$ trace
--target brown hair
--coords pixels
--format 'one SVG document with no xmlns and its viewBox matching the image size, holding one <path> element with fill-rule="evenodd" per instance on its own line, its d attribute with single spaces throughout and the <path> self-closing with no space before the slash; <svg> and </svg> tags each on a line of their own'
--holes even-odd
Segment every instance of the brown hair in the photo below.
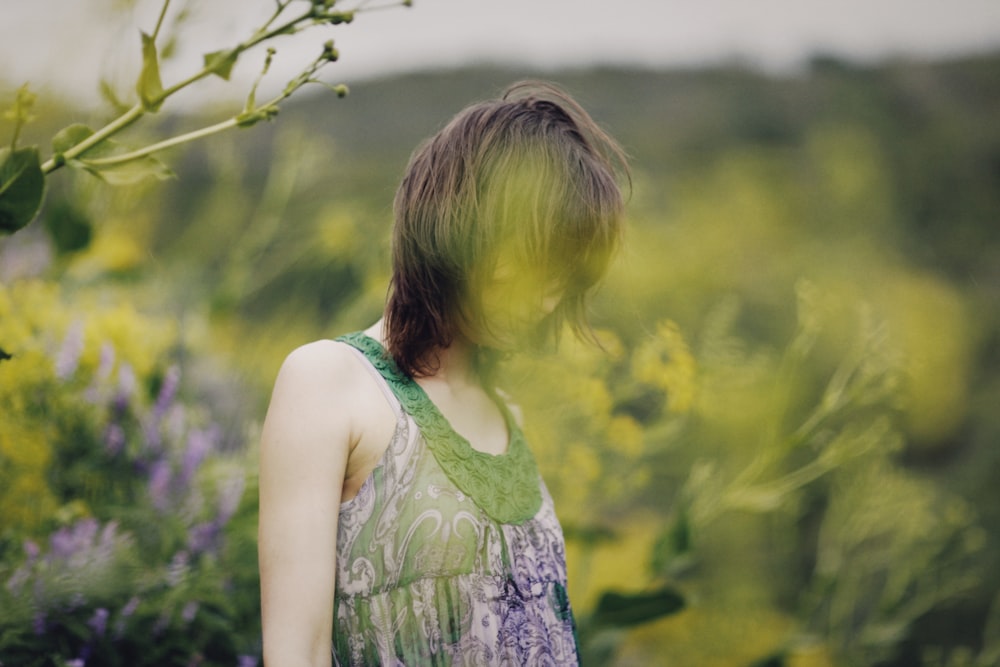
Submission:
<svg viewBox="0 0 1000 667">
<path fill-rule="evenodd" d="M 567 93 L 549 83 L 521 82 L 509 87 L 500 98 L 467 107 L 414 152 L 395 197 L 392 248 L 393 271 L 386 311 L 387 348 L 402 370 L 411 375 L 429 375 L 437 370 L 433 350 L 449 346 L 461 331 L 488 330 L 487 315 L 481 311 L 473 285 L 493 274 L 502 248 L 531 266 L 544 267 L 545 274 L 565 291 L 559 305 L 545 321 L 544 338 L 550 338 L 565 320 L 578 335 L 590 335 L 585 310 L 587 292 L 600 280 L 620 239 L 624 202 L 616 177 L 629 174 L 625 158 L 620 148 Z"/>
</svg>

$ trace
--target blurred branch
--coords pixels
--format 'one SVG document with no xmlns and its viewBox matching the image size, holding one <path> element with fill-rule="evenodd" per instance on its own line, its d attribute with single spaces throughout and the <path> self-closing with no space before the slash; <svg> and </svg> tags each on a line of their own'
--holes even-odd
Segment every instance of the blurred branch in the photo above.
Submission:
<svg viewBox="0 0 1000 667">
<path fill-rule="evenodd" d="M 256 91 L 261 79 L 267 72 L 275 51 L 269 48 L 262 72 L 250 90 L 243 110 L 232 118 L 136 149 L 121 149 L 109 143 L 112 138 L 148 114 L 158 112 L 167 99 L 196 82 L 213 75 L 228 81 L 234 66 L 243 53 L 276 37 L 295 34 L 316 25 L 338 25 L 351 23 L 357 12 L 411 5 L 410 0 L 368 7 L 363 0 L 352 9 L 335 9 L 332 0 L 310 0 L 305 10 L 281 21 L 295 0 L 277 0 L 273 13 L 245 40 L 228 49 L 204 54 L 202 68 L 165 89 L 160 80 L 160 57 L 156 46 L 171 0 L 164 0 L 152 35 L 142 32 L 142 67 L 136 86 L 139 101 L 97 131 L 75 125 L 60 131 L 53 140 L 53 155 L 40 164 L 37 146 L 18 150 L 16 145 L 22 126 L 31 119 L 30 112 L 34 97 L 23 86 L 8 116 L 16 121 L 10 149 L 0 152 L 0 233 L 12 233 L 30 223 L 36 216 L 44 198 L 45 177 L 66 165 L 88 171 L 113 183 L 131 182 L 152 175 L 162 178 L 170 175 L 170 171 L 151 158 L 155 153 L 237 127 L 248 127 L 277 115 L 281 103 L 308 83 L 317 83 L 326 86 L 342 97 L 348 93 L 345 85 L 330 86 L 315 77 L 322 68 L 340 57 L 331 40 L 326 42 L 321 53 L 290 80 L 280 94 L 262 105 L 256 103 Z M 122 169 L 133 163 L 140 163 L 140 169 Z"/>
</svg>

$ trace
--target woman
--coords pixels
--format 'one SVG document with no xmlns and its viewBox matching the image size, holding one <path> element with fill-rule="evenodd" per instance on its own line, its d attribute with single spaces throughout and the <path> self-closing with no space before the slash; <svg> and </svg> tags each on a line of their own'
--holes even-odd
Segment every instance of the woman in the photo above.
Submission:
<svg viewBox="0 0 1000 667">
<path fill-rule="evenodd" d="M 585 299 L 604 272 L 620 236 L 623 200 L 615 178 L 626 170 L 621 150 L 568 95 L 552 85 L 527 82 L 511 86 L 500 99 L 470 106 L 415 152 L 396 195 L 392 277 L 384 318 L 364 331 L 306 345 L 290 353 L 279 372 L 261 438 L 259 547 L 265 663 L 269 667 L 311 665 L 400 665 L 577 664 L 574 617 L 567 599 L 563 534 L 519 425 L 493 385 L 495 364 L 507 354 L 553 341 L 564 323 L 586 337 Z"/>
</svg>

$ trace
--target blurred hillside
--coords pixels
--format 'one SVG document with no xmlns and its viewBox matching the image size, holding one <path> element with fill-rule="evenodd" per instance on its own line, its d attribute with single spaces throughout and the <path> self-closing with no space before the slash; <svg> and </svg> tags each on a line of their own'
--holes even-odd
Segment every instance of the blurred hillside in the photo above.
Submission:
<svg viewBox="0 0 1000 667">
<path fill-rule="evenodd" d="M 1000 121 L 996 120 L 1000 97 L 1000 54 L 938 63 L 900 62 L 862 68 L 831 58 L 816 57 L 808 71 L 794 78 L 773 78 L 740 67 L 685 71 L 656 71 L 607 69 L 556 72 L 474 67 L 352 83 L 352 94 L 342 101 L 321 91 L 289 102 L 271 128 L 240 133 L 239 142 L 248 178 L 261 180 L 272 164 L 274 135 L 295 126 L 315 141 L 329 141 L 329 151 L 314 168 L 326 172 L 316 176 L 325 197 L 389 197 L 412 149 L 469 101 L 488 97 L 520 77 L 554 80 L 569 89 L 626 146 L 640 180 L 658 182 L 656 203 L 664 213 L 674 206 L 670 194 L 683 173 L 692 173 L 741 148 L 779 153 L 801 147 L 813 129 L 827 127 L 857 129 L 880 160 L 893 209 L 885 221 L 841 221 L 837 224 L 867 225 L 869 233 L 891 235 L 911 261 L 987 292 L 998 285 L 996 254 L 1000 249 Z M 176 170 L 180 176 L 171 191 L 170 201 L 182 206 L 213 184 L 198 170 L 214 147 L 210 142 L 190 152 Z"/>
</svg>

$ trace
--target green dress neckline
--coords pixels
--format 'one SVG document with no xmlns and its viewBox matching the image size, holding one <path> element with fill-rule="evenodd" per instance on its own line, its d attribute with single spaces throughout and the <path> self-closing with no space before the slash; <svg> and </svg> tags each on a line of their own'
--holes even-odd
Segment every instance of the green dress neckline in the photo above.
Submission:
<svg viewBox="0 0 1000 667">
<path fill-rule="evenodd" d="M 405 411 L 413 417 L 435 459 L 451 482 L 462 492 L 469 497 L 491 518 L 501 523 L 520 524 L 536 515 L 542 504 L 540 480 L 536 464 L 521 430 L 506 404 L 501 400 L 496 401 L 506 421 L 509 438 L 507 452 L 495 455 L 475 449 L 468 440 L 456 431 L 418 383 L 400 370 L 396 363 L 380 343 L 363 332 L 355 332 L 336 338 L 360 350 L 385 380 Z"/>
</svg>

